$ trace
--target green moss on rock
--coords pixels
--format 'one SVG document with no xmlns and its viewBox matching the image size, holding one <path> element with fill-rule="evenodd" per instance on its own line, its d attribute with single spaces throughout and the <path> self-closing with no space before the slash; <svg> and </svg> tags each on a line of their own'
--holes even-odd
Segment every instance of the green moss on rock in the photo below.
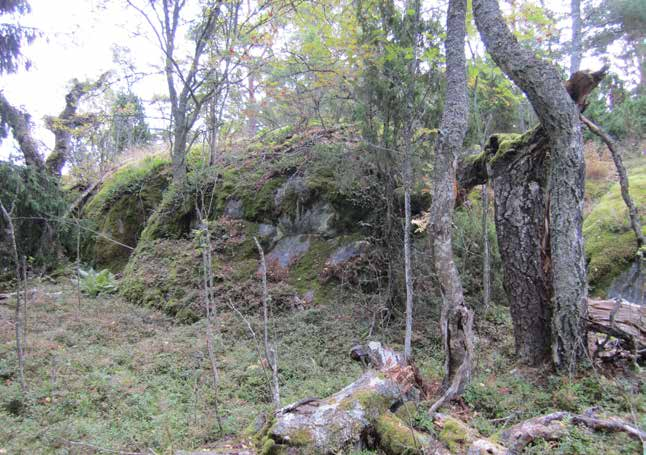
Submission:
<svg viewBox="0 0 646 455">
<path fill-rule="evenodd" d="M 411 428 L 395 415 L 389 412 L 385 412 L 375 421 L 375 430 L 379 438 L 379 444 L 381 448 L 391 455 L 418 454 L 424 454 L 424 447 L 429 447 L 430 443 L 430 437 Z"/>
<path fill-rule="evenodd" d="M 131 302 L 158 308 L 176 316 L 179 320 L 189 322 L 197 320 L 202 312 L 199 305 L 200 299 L 200 256 L 190 241 L 182 240 L 159 239 L 154 241 L 141 241 L 124 271 L 124 276 L 120 288 L 121 294 Z"/>
<path fill-rule="evenodd" d="M 474 438 L 471 429 L 465 424 L 457 419 L 449 416 L 445 416 L 441 430 L 438 436 L 439 440 L 447 446 L 451 453 L 462 453 L 466 451 L 465 448 Z"/>
<path fill-rule="evenodd" d="M 588 259 L 588 277 L 594 295 L 603 297 L 606 289 L 611 284 L 612 280 L 628 267 L 634 260 L 638 251 L 634 233 L 631 228 L 627 209 L 621 196 L 619 184 L 615 183 L 610 189 L 599 201 L 586 218 L 583 225 L 586 255 Z M 644 234 L 646 235 L 646 176 L 646 166 L 642 166 L 629 172 L 630 193 L 639 211 Z"/>
<path fill-rule="evenodd" d="M 85 245 L 85 255 L 94 260 L 99 267 L 107 267 L 115 271 L 121 270 L 127 262 L 132 250 L 122 245 L 134 247 L 138 242 L 144 225 L 149 216 L 162 200 L 162 196 L 170 180 L 169 163 L 167 159 L 159 157 L 149 157 L 140 162 L 125 166 L 104 182 L 100 190 L 84 207 L 83 216 L 100 235 L 91 238 Z"/>
</svg>

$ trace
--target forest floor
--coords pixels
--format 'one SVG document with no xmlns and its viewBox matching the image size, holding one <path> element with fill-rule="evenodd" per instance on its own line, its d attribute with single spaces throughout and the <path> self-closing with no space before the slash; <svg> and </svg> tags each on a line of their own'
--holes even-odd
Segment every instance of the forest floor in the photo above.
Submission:
<svg viewBox="0 0 646 455">
<path fill-rule="evenodd" d="M 67 278 L 58 284 L 30 283 L 26 361 L 27 394 L 23 397 L 16 374 L 14 308 L 13 300 L 0 300 L 0 454 L 58 453 L 63 454 L 124 453 L 170 454 L 178 450 L 213 447 L 252 426 L 258 415 L 271 409 L 270 398 L 257 347 L 244 322 L 232 311 L 222 311 L 217 353 L 220 368 L 219 400 L 224 432 L 219 432 L 215 410 L 215 397 L 206 350 L 204 323 L 180 324 L 157 310 L 134 306 L 115 296 L 81 299 L 80 308 L 77 294 Z M 572 380 L 539 370 L 516 367 L 513 357 L 513 342 L 507 308 L 494 306 L 478 322 L 477 364 L 474 378 L 461 401 L 450 410 L 487 436 L 527 418 L 556 410 L 579 412 L 593 406 L 646 427 L 646 376 L 625 367 L 602 371 L 593 367 Z M 399 322 L 375 326 L 370 316 L 340 296 L 336 301 L 306 309 L 276 311 L 273 328 L 278 344 L 282 404 L 306 397 L 325 397 L 357 378 L 362 368 L 349 360 L 348 351 L 353 344 L 368 338 L 383 340 L 397 348 L 402 329 Z M 575 426 L 570 434 L 559 442 L 537 441 L 524 453 L 602 454 L 641 454 L 641 445 L 623 434 L 593 433 Z M 414 339 L 417 363 L 424 375 L 434 382 L 442 378 L 441 348 L 435 311 L 419 311 Z M 433 431 L 422 403 L 412 424 Z M 258 316 L 249 314 L 248 319 L 260 337 Z"/>
</svg>

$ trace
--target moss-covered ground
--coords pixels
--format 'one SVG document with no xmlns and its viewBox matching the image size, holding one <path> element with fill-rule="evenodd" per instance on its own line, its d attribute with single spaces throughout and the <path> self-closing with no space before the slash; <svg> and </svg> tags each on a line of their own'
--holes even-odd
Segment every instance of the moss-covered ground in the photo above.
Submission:
<svg viewBox="0 0 646 455">
<path fill-rule="evenodd" d="M 215 397 L 205 343 L 204 321 L 184 325 L 155 309 L 129 304 L 118 297 L 83 298 L 79 312 L 75 290 L 64 282 L 56 285 L 30 282 L 33 291 L 30 301 L 26 374 L 29 392 L 22 396 L 17 380 L 13 327 L 10 323 L 14 302 L 0 303 L 0 356 L 0 449 L 12 454 L 55 453 L 95 453 L 96 449 L 170 454 L 179 449 L 226 446 L 234 435 L 242 435 L 271 405 L 266 379 L 252 335 L 238 315 L 222 305 L 216 352 L 220 368 L 219 401 L 225 434 L 219 433 L 214 412 Z M 594 405 L 646 427 L 646 394 L 643 377 L 628 370 L 611 373 L 590 369 L 573 378 L 554 376 L 545 371 L 524 369 L 515 364 L 509 317 L 506 308 L 495 306 L 477 320 L 478 343 L 475 374 L 461 404 L 451 410 L 484 435 L 495 438 L 498 432 L 521 420 L 558 409 L 580 412 Z M 272 331 L 278 347 L 282 404 L 286 404 L 304 397 L 330 395 L 358 377 L 362 368 L 350 361 L 347 351 L 354 343 L 368 339 L 372 319 L 369 307 L 357 307 L 349 295 L 337 290 L 329 295 L 327 303 L 304 309 L 274 312 Z M 575 428 L 560 442 L 537 441 L 525 453 L 604 454 L 639 454 L 640 444 L 621 434 L 592 433 L 583 428 Z M 442 363 L 436 312 L 419 309 L 413 346 L 421 372 L 432 382 L 441 380 Z M 403 336 L 403 322 L 397 317 L 384 325 L 376 325 L 370 338 L 382 340 L 400 349 Z M 426 415 L 426 402 L 417 409 L 409 409 L 403 420 L 439 436 L 442 430 L 434 427 Z M 243 311 L 257 335 L 261 336 L 259 307 Z M 460 435 L 448 434 L 445 428 L 443 438 L 459 443 Z"/>
</svg>

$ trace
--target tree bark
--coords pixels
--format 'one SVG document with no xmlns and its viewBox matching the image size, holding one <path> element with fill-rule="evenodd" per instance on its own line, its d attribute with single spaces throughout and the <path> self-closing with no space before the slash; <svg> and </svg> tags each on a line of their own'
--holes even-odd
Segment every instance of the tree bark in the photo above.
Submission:
<svg viewBox="0 0 646 455">
<path fill-rule="evenodd" d="M 549 359 L 551 334 L 550 321 L 550 302 L 552 294 L 552 274 L 550 265 L 549 238 L 546 201 L 547 166 L 545 162 L 548 148 L 546 137 L 541 128 L 537 128 L 519 140 L 514 141 L 508 150 L 492 150 L 487 153 L 504 153 L 503 157 L 490 160 L 491 176 L 495 194 L 494 199 L 496 230 L 501 256 L 504 266 L 504 287 L 510 303 L 510 310 L 514 327 L 516 351 L 522 362 L 532 365 L 538 365 Z M 494 136 L 488 147 L 493 147 L 497 141 Z"/>
<path fill-rule="evenodd" d="M 552 319 L 552 351 L 553 361 L 558 370 L 573 373 L 584 356 L 587 344 L 585 327 L 587 284 L 582 229 L 584 177 L 583 142 L 578 109 L 567 93 L 555 68 L 546 62 L 540 60 L 529 50 L 521 46 L 506 26 L 496 0 L 473 0 L 475 22 L 487 49 L 498 66 L 525 92 L 533 106 L 548 137 L 551 153 L 548 180 L 550 242 L 553 276 L 552 283 L 554 291 Z"/>
<path fill-rule="evenodd" d="M 430 213 L 429 232 L 433 246 L 433 256 L 435 268 L 443 293 L 443 303 L 441 315 L 441 329 L 443 337 L 445 353 L 445 395 L 434 405 L 433 412 L 444 402 L 460 394 L 470 379 L 473 353 L 473 313 L 465 304 L 460 276 L 453 258 L 452 245 L 452 217 L 456 196 L 454 185 L 457 159 L 461 153 L 467 126 L 468 107 L 466 77 L 466 61 L 464 49 L 464 43 L 466 31 L 466 0 L 449 0 L 447 19 L 447 35 L 445 45 L 447 57 L 447 85 L 443 116 L 434 159 L 433 198 Z"/>
<path fill-rule="evenodd" d="M 582 57 L 582 33 L 581 10 L 581 0 L 571 0 L 571 10 L 570 12 L 572 24 L 572 36 L 570 60 L 570 73 L 572 74 L 579 71 Z"/>
<path fill-rule="evenodd" d="M 43 157 L 38 153 L 38 145 L 32 134 L 29 114 L 11 105 L 2 92 L 0 92 L 0 120 L 2 124 L 6 124 L 11 130 L 14 137 L 18 143 L 24 158 L 26 165 L 35 167 L 41 171 L 44 167 Z"/>
</svg>

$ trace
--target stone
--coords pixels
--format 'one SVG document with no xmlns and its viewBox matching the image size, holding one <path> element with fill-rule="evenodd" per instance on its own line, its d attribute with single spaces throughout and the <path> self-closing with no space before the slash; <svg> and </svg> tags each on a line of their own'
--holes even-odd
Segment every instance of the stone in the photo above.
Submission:
<svg viewBox="0 0 646 455">
<path fill-rule="evenodd" d="M 286 270 L 308 252 L 310 247 L 310 240 L 308 235 L 297 235 L 282 238 L 270 253 L 266 255 L 267 268 L 270 269 L 273 267 L 278 266 L 283 269 Z"/>
<path fill-rule="evenodd" d="M 232 219 L 243 219 L 243 204 L 241 200 L 237 199 L 229 199 L 226 204 L 224 210 L 224 215 Z"/>
</svg>

